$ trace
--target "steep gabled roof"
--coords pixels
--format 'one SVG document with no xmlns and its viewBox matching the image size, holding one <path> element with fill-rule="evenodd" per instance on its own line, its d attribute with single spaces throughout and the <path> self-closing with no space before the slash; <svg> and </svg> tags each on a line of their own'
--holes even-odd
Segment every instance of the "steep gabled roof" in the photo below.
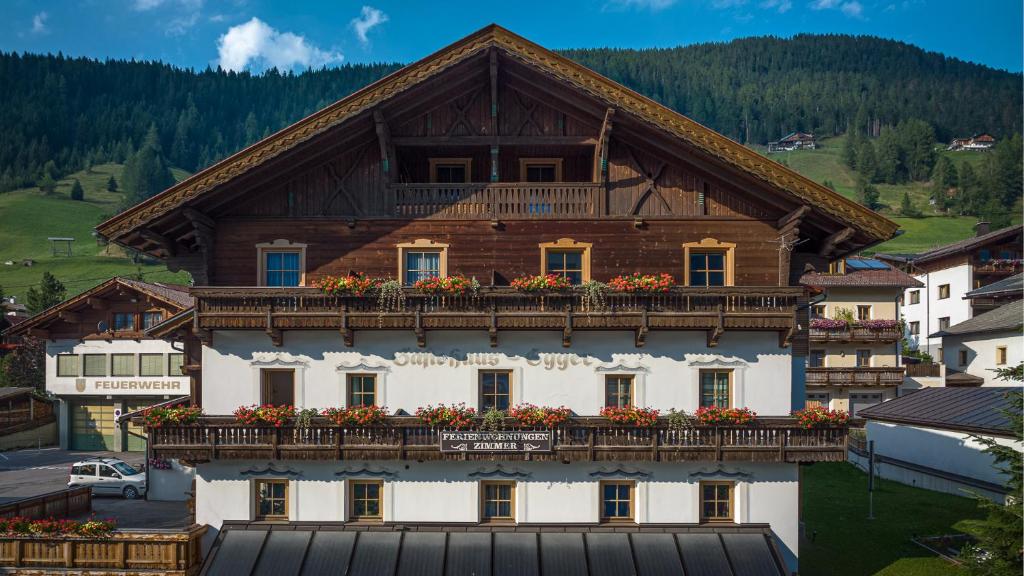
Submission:
<svg viewBox="0 0 1024 576">
<path fill-rule="evenodd" d="M 100 224 L 97 229 L 100 234 L 114 241 L 172 211 L 196 200 L 229 181 L 306 141 L 437 75 L 456 64 L 494 47 L 564 83 L 683 141 L 689 145 L 839 220 L 879 241 L 892 238 L 898 227 L 895 223 L 849 199 L 650 99 L 496 25 L 490 25 L 411 65 L 407 66 L 194 175 L 159 194 Z"/>
<path fill-rule="evenodd" d="M 114 277 L 109 280 L 73 297 L 55 305 L 5 330 L 4 335 L 15 335 L 37 327 L 45 325 L 57 319 L 61 311 L 69 311 L 86 304 L 89 297 L 95 297 L 117 287 L 128 289 L 153 298 L 167 304 L 170 309 L 178 311 L 189 308 L 193 305 L 193 300 L 184 286 L 147 282 L 118 277 Z"/>
<path fill-rule="evenodd" d="M 1007 393 L 1019 391 L 1020 387 L 961 388 L 938 387 L 922 389 L 862 410 L 858 414 L 865 419 L 870 420 L 974 433 L 1008 436 L 1014 432 L 1009 421 L 1003 412 L 1012 408 Z"/>
<path fill-rule="evenodd" d="M 1004 305 L 954 325 L 930 335 L 929 337 L 940 337 L 944 336 L 1013 331 L 1019 331 L 1024 325 L 1024 300 L 1018 300 Z"/>
<path fill-rule="evenodd" d="M 983 245 L 1019 234 L 1024 230 L 1024 225 L 1015 225 L 952 243 L 924 252 L 915 255 L 877 254 L 874 257 L 893 262 L 908 262 L 912 264 L 921 264 L 960 253 L 965 253 Z"/>
</svg>

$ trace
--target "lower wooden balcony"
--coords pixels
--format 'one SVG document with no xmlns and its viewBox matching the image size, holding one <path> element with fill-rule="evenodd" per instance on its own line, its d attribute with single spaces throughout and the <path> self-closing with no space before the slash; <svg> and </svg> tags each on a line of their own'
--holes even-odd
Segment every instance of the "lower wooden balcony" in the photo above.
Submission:
<svg viewBox="0 0 1024 576">
<path fill-rule="evenodd" d="M 579 330 L 621 330 L 634 332 L 636 346 L 643 346 L 650 330 L 705 330 L 709 346 L 714 346 L 726 330 L 761 330 L 778 332 L 780 346 L 788 346 L 797 326 L 795 312 L 803 288 L 775 287 L 675 288 L 668 292 L 652 294 L 608 293 L 599 304 L 591 301 L 582 290 L 545 294 L 523 293 L 500 287 L 481 288 L 475 295 L 435 296 L 408 289 L 398 300 L 382 308 L 374 296 L 329 296 L 314 288 L 195 287 L 190 290 L 196 301 L 194 328 L 206 340 L 214 330 L 265 330 L 276 346 L 281 344 L 283 330 L 338 330 L 347 346 L 353 346 L 355 330 L 406 330 L 414 332 L 422 348 L 429 330 L 477 330 L 489 332 L 491 345 L 496 346 L 500 330 L 550 330 L 562 332 L 563 346 L 570 346 L 573 332 Z"/>
<path fill-rule="evenodd" d="M 806 369 L 806 386 L 898 386 L 902 384 L 906 371 L 906 367 L 864 367 L 832 368 L 815 367 Z"/>
<path fill-rule="evenodd" d="M 601 417 L 578 417 L 553 429 L 507 427 L 496 432 L 537 432 L 538 446 L 526 448 L 507 447 L 496 449 L 452 448 L 451 434 L 459 432 L 424 426 L 417 417 L 394 416 L 381 426 L 341 427 L 317 418 L 306 428 L 290 424 L 277 428 L 237 424 L 232 417 L 204 417 L 196 424 L 149 429 L 149 440 L 154 456 L 180 459 L 194 463 L 216 460 L 440 460 L 590 462 L 609 461 L 711 461 L 798 462 L 843 461 L 846 457 L 847 427 L 835 427 L 808 429 L 800 427 L 795 418 L 760 418 L 746 426 L 697 426 L 671 429 L 664 419 L 653 427 L 645 428 L 615 425 Z"/>
<path fill-rule="evenodd" d="M 894 343 L 900 341 L 903 336 L 903 331 L 899 327 L 876 329 L 861 327 L 851 327 L 837 330 L 821 329 L 811 327 L 809 331 L 810 342 L 853 342 L 876 343 Z"/>
</svg>

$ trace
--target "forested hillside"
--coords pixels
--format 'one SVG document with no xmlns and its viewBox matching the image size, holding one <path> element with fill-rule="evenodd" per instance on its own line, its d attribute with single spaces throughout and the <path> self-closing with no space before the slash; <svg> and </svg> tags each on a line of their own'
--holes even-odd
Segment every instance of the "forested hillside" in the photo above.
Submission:
<svg viewBox="0 0 1024 576">
<path fill-rule="evenodd" d="M 860 117 L 867 125 L 858 127 L 870 135 L 880 135 L 882 127 L 915 118 L 929 122 L 940 140 L 986 130 L 1002 139 L 1021 126 L 1021 76 L 929 53 L 903 43 L 867 37 L 800 35 L 791 39 L 757 38 L 660 50 L 570 50 L 564 54 L 745 143 L 760 144 L 796 129 L 827 135 L 842 133 Z M 398 68 L 398 64 L 351 65 L 293 75 L 274 71 L 258 76 L 211 70 L 197 72 L 151 62 L 101 61 L 59 56 L 0 53 L 0 85 L 4 86 L 0 116 L 0 191 L 35 185 L 49 175 L 53 180 L 91 165 L 129 160 L 145 140 L 152 126 L 167 164 L 193 172 Z"/>
</svg>

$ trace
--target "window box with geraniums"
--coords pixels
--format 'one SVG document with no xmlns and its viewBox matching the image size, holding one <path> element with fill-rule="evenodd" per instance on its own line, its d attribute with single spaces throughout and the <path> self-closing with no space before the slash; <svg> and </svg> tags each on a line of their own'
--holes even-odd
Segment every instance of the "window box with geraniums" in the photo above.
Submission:
<svg viewBox="0 0 1024 576">
<path fill-rule="evenodd" d="M 150 408 L 142 412 L 142 418 L 145 426 L 152 428 L 158 428 L 164 425 L 183 425 L 194 424 L 203 414 L 201 407 L 195 406 L 179 406 L 166 408 L 156 407 Z"/>
<path fill-rule="evenodd" d="M 107 538 L 112 534 L 116 526 L 113 519 L 97 520 L 93 518 L 83 522 L 63 519 L 59 520 L 51 518 L 34 520 L 21 517 L 13 517 L 9 518 L 0 518 L 0 536 L 38 536 L 43 537 L 66 536 L 77 536 L 91 538 Z"/>
<path fill-rule="evenodd" d="M 634 293 L 646 293 L 669 292 L 675 282 L 672 276 L 666 273 L 654 274 L 646 274 L 634 273 L 634 274 L 615 277 L 608 282 L 608 286 L 613 290 L 621 292 Z"/>
<path fill-rule="evenodd" d="M 748 408 L 726 408 L 711 406 L 698 408 L 694 415 L 699 424 L 707 426 L 736 425 L 744 425 L 752 423 L 757 414 Z"/>
<path fill-rule="evenodd" d="M 619 407 L 605 406 L 600 411 L 600 415 L 606 418 L 615 424 L 642 427 L 652 427 L 657 423 L 660 411 L 652 408 L 639 408 L 630 406 L 624 407 Z"/>
<path fill-rule="evenodd" d="M 380 425 L 385 422 L 387 415 L 387 411 L 386 407 L 371 406 L 350 406 L 352 407 L 334 408 L 330 408 L 322 412 L 322 415 L 340 426 L 369 426 Z"/>
<path fill-rule="evenodd" d="M 456 276 L 436 277 L 432 277 L 419 280 L 414 283 L 413 288 L 430 295 L 449 296 L 460 296 L 469 293 L 476 293 L 479 289 L 479 282 L 474 279 L 469 279 L 462 275 L 454 275 Z"/>
<path fill-rule="evenodd" d="M 849 415 L 846 411 L 838 410 L 831 410 L 823 406 L 812 406 L 793 412 L 793 416 L 797 418 L 801 427 L 809 429 L 821 427 L 844 426 L 848 423 Z"/>
<path fill-rule="evenodd" d="M 416 414 L 424 423 L 431 427 L 436 428 L 469 429 L 473 425 L 476 412 L 474 408 L 468 407 L 463 403 L 453 405 L 443 405 L 421 407 L 417 409 Z"/>
<path fill-rule="evenodd" d="M 862 328 L 874 331 L 892 330 L 898 328 L 900 324 L 898 320 L 886 319 L 877 319 L 873 320 L 863 320 L 856 322 L 855 327 Z"/>
<path fill-rule="evenodd" d="M 264 424 L 271 425 L 275 427 L 281 427 L 291 419 L 295 417 L 296 411 L 294 406 L 288 405 L 259 405 L 243 406 L 236 409 L 233 413 L 238 423 L 249 425 L 257 425 Z"/>
<path fill-rule="evenodd" d="M 817 330 L 839 331 L 846 330 L 849 324 L 846 320 L 840 319 L 817 318 L 810 320 L 810 328 Z"/>
<path fill-rule="evenodd" d="M 530 404 L 522 404 L 509 408 L 508 416 L 516 420 L 517 424 L 521 426 L 534 427 L 543 426 L 549 428 L 554 428 L 562 424 L 568 420 L 571 415 L 571 410 L 563 406 L 555 408 L 546 406 L 537 406 Z"/>
<path fill-rule="evenodd" d="M 344 276 L 328 276 L 313 281 L 312 285 L 328 295 L 343 296 L 349 295 L 354 296 L 360 296 L 369 295 L 375 292 L 381 281 L 377 279 L 371 278 L 361 273 Z"/>
<path fill-rule="evenodd" d="M 516 278 L 509 284 L 512 288 L 520 292 L 530 293 L 551 292 L 563 292 L 571 289 L 572 285 L 568 277 L 554 274 L 546 274 L 548 275 L 527 276 Z"/>
</svg>

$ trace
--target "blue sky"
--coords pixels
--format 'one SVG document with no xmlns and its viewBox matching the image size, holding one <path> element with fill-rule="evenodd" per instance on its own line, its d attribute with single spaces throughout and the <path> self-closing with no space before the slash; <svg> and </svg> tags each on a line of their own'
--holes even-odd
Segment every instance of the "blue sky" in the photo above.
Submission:
<svg viewBox="0 0 1024 576">
<path fill-rule="evenodd" d="M 76 56 L 151 59 L 193 68 L 221 65 L 227 68 L 259 71 L 271 66 L 294 69 L 347 62 L 413 61 L 493 21 L 547 47 L 664 47 L 770 34 L 784 37 L 799 33 L 869 34 L 896 39 L 966 60 L 1014 71 L 1022 69 L 1022 3 L 1018 0 L 667 0 L 508 0 L 497 2 L 455 1 L 402 2 L 395 0 L 342 1 L 202 0 L 0 0 L 5 15 L 0 24 L 0 51 L 61 52 Z"/>
</svg>

